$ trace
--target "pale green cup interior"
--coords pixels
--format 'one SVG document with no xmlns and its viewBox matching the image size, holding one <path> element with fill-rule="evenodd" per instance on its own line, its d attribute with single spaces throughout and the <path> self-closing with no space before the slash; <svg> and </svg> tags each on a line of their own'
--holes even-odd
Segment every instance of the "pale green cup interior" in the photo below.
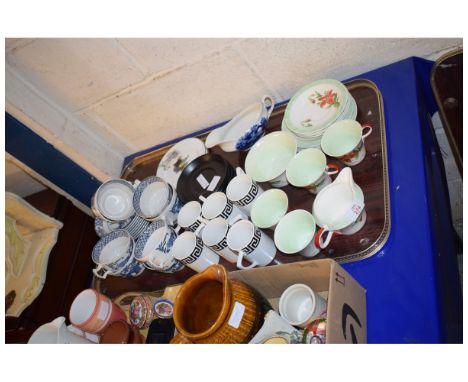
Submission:
<svg viewBox="0 0 468 382">
<path fill-rule="evenodd" d="M 288 207 L 288 197 L 284 191 L 277 189 L 271 189 L 262 193 L 254 202 L 251 211 L 251 219 L 255 226 L 262 228 L 269 228 L 277 223 L 286 214 Z"/>
<path fill-rule="evenodd" d="M 286 172 L 288 182 L 294 186 L 299 187 L 303 187 L 311 184 L 317 180 L 324 172 L 326 165 L 326 158 L 322 151 L 314 148 L 310 148 L 299 152 L 289 163 Z"/>
<path fill-rule="evenodd" d="M 249 151 L 245 161 L 245 167 L 246 173 L 252 177 L 255 181 L 264 182 L 271 180 L 282 174 L 286 169 L 287 165 L 296 153 L 297 147 L 297 143 L 293 134 L 281 131 L 268 134 L 259 140 Z"/>
<path fill-rule="evenodd" d="M 295 210 L 285 215 L 278 224 L 275 230 L 274 237 L 275 244 L 280 251 L 287 254 L 291 254 L 296 253 L 304 249 L 313 239 L 315 232 L 316 226 L 314 218 L 308 211 L 299 209 L 300 210 Z"/>
<path fill-rule="evenodd" d="M 337 157 L 347 154 L 357 146 L 362 136 L 362 128 L 358 121 L 350 120 L 341 120 L 331 125 L 324 133 L 321 140 L 321 147 L 324 153 L 330 156 Z"/>
</svg>

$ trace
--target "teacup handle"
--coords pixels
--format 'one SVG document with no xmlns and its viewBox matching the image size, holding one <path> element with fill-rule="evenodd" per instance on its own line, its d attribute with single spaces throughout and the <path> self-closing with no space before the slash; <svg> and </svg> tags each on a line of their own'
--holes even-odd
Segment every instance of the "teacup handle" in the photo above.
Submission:
<svg viewBox="0 0 468 382">
<path fill-rule="evenodd" d="M 365 124 L 363 125 L 362 126 L 363 133 L 362 137 L 362 141 L 364 141 L 372 132 L 372 128 L 369 124 Z M 364 132 L 364 130 L 369 130 L 366 132 Z"/>
<path fill-rule="evenodd" d="M 327 166 L 326 171 L 327 175 L 333 175 L 338 174 L 338 173 L 340 170 L 339 166 L 335 164 L 327 164 Z"/>
<path fill-rule="evenodd" d="M 267 114 L 266 117 L 267 120 L 270 116 L 274 108 L 275 104 L 275 103 L 272 97 L 268 95 L 264 95 L 262 99 L 262 102 Z"/>
<path fill-rule="evenodd" d="M 316 234 L 314 239 L 314 243 L 317 248 L 323 249 L 327 247 L 331 241 L 333 237 L 339 234 L 337 231 L 330 231 L 328 227 L 324 227 L 320 228 Z M 329 232 L 329 233 L 324 241 L 323 240 L 323 236 L 325 232 Z"/>
<path fill-rule="evenodd" d="M 242 265 L 242 261 L 245 255 L 243 251 L 238 251 L 237 267 L 242 270 L 246 269 L 250 269 L 253 268 L 258 265 L 258 262 L 255 261 L 250 264 L 250 265 L 246 267 Z"/>
<path fill-rule="evenodd" d="M 237 176 L 242 175 L 246 174 L 245 173 L 244 171 L 241 167 L 237 167 L 236 170 L 236 174 Z"/>
<path fill-rule="evenodd" d="M 232 226 L 236 223 L 241 220 L 242 220 L 246 219 L 241 215 L 237 215 L 237 216 L 233 218 L 231 222 L 228 222 L 229 227 L 230 226 Z"/>
<path fill-rule="evenodd" d="M 105 271 L 102 275 L 99 272 L 105 268 L 101 267 L 103 266 L 99 264 L 96 268 L 92 270 L 94 275 L 99 278 L 102 279 L 106 279 L 107 276 L 110 272 L 111 274 L 110 270 Z"/>
<path fill-rule="evenodd" d="M 199 195 L 199 199 L 204 203 L 206 200 L 206 199 L 203 195 Z"/>
<path fill-rule="evenodd" d="M 136 179 L 135 179 L 133 183 L 133 187 L 136 189 L 141 182 L 140 180 Z"/>
<path fill-rule="evenodd" d="M 206 225 L 208 221 L 209 220 L 207 220 L 203 218 L 199 217 L 201 222 L 201 224 L 195 229 L 194 233 L 197 237 L 200 232 Z"/>
</svg>

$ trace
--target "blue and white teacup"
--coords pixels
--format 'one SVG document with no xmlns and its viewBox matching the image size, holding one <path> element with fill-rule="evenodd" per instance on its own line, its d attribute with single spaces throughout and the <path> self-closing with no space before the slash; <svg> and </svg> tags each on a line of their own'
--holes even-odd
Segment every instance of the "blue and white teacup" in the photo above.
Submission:
<svg viewBox="0 0 468 382">
<path fill-rule="evenodd" d="M 96 217 L 112 222 L 116 222 L 123 221 L 132 217 L 135 213 L 133 206 L 133 197 L 135 189 L 131 182 L 121 179 L 113 179 L 103 183 L 97 190 L 92 199 L 92 211 Z"/>
<path fill-rule="evenodd" d="M 97 235 L 101 238 L 108 234 L 129 224 L 132 219 L 133 218 L 130 218 L 126 220 L 118 222 L 109 222 L 105 220 L 100 218 L 96 218 L 94 222 L 94 228 Z"/>
<path fill-rule="evenodd" d="M 156 176 L 150 176 L 141 181 L 138 185 L 133 196 L 133 207 L 138 215 L 147 220 L 153 221 L 160 218 L 164 218 L 171 226 L 177 222 L 177 215 L 183 205 L 183 203 L 178 197 L 172 186 L 161 178 Z"/>
<path fill-rule="evenodd" d="M 144 266 L 135 259 L 134 254 L 135 242 L 131 235 L 125 230 L 119 229 L 106 235 L 97 242 L 92 251 L 92 259 L 98 266 L 92 271 L 96 277 L 103 279 L 110 275 L 125 277 L 133 277 L 137 276 L 143 272 Z"/>
<path fill-rule="evenodd" d="M 150 224 L 150 222 L 136 214 L 130 219 L 129 219 L 121 224 L 121 229 L 123 229 L 130 233 L 130 234 L 135 240 L 147 229 Z"/>
<path fill-rule="evenodd" d="M 136 243 L 135 250 L 135 258 L 142 263 L 149 269 L 167 273 L 172 273 L 180 270 L 185 266 L 170 255 L 170 251 L 174 242 L 178 235 L 175 229 L 168 225 L 164 219 L 158 219 L 151 224 L 139 238 Z"/>
</svg>

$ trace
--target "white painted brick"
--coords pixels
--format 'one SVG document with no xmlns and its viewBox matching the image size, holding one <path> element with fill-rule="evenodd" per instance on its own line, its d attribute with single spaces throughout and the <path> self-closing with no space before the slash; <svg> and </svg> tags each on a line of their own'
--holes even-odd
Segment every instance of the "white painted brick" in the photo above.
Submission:
<svg viewBox="0 0 468 382">
<path fill-rule="evenodd" d="M 47 137 L 49 141 L 61 136 L 64 130 L 64 126 L 66 122 L 66 117 L 44 99 L 37 94 L 18 77 L 15 73 L 6 66 L 5 75 L 5 95 L 7 103 L 13 104 L 16 110 L 26 115 L 39 125 L 43 127 L 38 130 L 33 125 L 28 126 L 38 134 L 44 135 L 44 126 L 51 136 Z M 7 111 L 16 114 L 15 112 L 7 107 Z M 18 115 L 12 115 L 18 118 Z"/>
<path fill-rule="evenodd" d="M 187 64 L 195 61 L 209 52 L 216 50 L 221 50 L 223 47 L 236 41 L 235 39 L 212 38 L 184 38 L 180 39 L 174 38 L 135 38 L 133 39 L 118 39 L 119 43 L 136 59 L 138 63 L 145 67 L 149 74 L 154 74 L 172 68 Z"/>
<path fill-rule="evenodd" d="M 135 153 L 139 149 L 133 145 L 125 138 L 117 134 L 116 130 L 111 127 L 113 126 L 108 126 L 96 115 L 92 113 L 86 111 L 75 115 L 77 119 L 85 125 L 86 129 L 92 131 L 93 134 L 97 135 L 104 144 L 111 147 L 114 150 L 120 153 L 125 156 Z"/>
<path fill-rule="evenodd" d="M 77 127 L 72 121 L 68 121 L 66 125 L 64 133 L 60 142 L 56 142 L 55 146 L 62 151 L 76 163 L 85 169 L 89 166 L 88 162 L 108 175 L 112 177 L 119 176 L 123 162 L 124 156 L 119 153 L 109 144 L 103 144 L 95 139 L 93 136 Z"/>
<path fill-rule="evenodd" d="M 68 110 L 73 111 L 84 107 L 104 97 L 114 93 L 142 79 L 143 75 L 140 70 L 132 66 L 131 62 L 114 39 L 57 39 L 38 39 L 20 49 L 15 49 L 6 55 L 6 62 L 11 65 L 32 84 Z"/>
<path fill-rule="evenodd" d="M 6 38 L 5 41 L 5 50 L 6 52 L 11 51 L 11 50 L 20 48 L 30 43 L 35 40 L 32 38 Z"/>
<path fill-rule="evenodd" d="M 461 44 L 462 39 L 306 39 L 250 39 L 242 41 L 239 45 L 250 62 L 262 71 L 263 78 L 280 93 L 283 99 L 289 99 L 301 86 L 318 79 L 327 77 L 342 80 L 347 78 L 411 56 L 424 56 L 446 47 Z"/>
<path fill-rule="evenodd" d="M 229 119 L 246 106 L 259 100 L 266 91 L 262 81 L 255 76 L 250 69 L 233 49 L 229 48 L 219 53 L 215 53 L 205 60 L 180 68 L 150 82 L 144 86 L 97 105 L 92 111 L 108 125 L 113 127 L 122 136 L 126 137 L 130 143 L 144 149 L 168 140 Z"/>
</svg>

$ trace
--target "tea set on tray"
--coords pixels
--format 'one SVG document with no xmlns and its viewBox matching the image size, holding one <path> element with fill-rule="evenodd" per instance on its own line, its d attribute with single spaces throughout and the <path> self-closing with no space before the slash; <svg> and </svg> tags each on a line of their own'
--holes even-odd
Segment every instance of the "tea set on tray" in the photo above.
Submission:
<svg viewBox="0 0 468 382">
<path fill-rule="evenodd" d="M 136 277 L 146 269 L 166 273 L 173 273 L 187 267 L 196 273 L 182 284 L 174 301 L 143 294 L 134 297 L 126 314 L 116 303 L 94 289 L 83 290 L 74 300 L 70 310 L 71 326 L 65 331 L 63 317 L 40 328 L 30 342 L 46 338 L 53 342 L 83 342 L 83 333 L 97 336 L 93 343 L 141 343 L 145 340 L 139 331 L 147 331 L 146 343 L 326 343 L 327 299 L 304 284 L 293 284 L 284 290 L 279 300 L 278 310 L 274 310 L 266 299 L 244 282 L 228 277 L 228 272 L 219 260 L 235 264 L 240 270 L 280 263 L 275 257 L 278 250 L 285 254 L 299 254 L 307 258 L 315 257 L 337 235 L 353 235 L 365 225 L 366 217 L 363 190 L 354 182 L 351 167 L 361 163 L 365 156 L 364 140 L 372 131 L 372 127 L 356 122 L 357 106 L 353 98 L 340 82 L 333 80 L 321 80 L 302 87 L 286 106 L 281 132 L 264 133 L 275 102 L 269 96 L 243 110 L 227 124 L 210 132 L 205 141 L 195 138 L 184 139 L 173 146 L 162 158 L 154 176 L 132 182 L 121 179 L 112 179 L 102 184 L 93 196 L 92 209 L 95 215 L 95 230 L 100 237 L 91 254 L 96 266 L 93 272 L 98 279 L 110 276 Z M 289 185 L 306 189 L 315 196 L 311 211 L 300 209 L 288 211 L 290 205 L 287 193 L 280 188 Z M 223 157 L 207 150 L 216 146 L 227 152 L 247 150 L 244 169 L 234 167 Z M 346 167 L 340 170 L 338 166 L 327 163 L 327 156 L 339 159 Z M 68 333 L 72 327 L 79 339 Z M 273 230 L 273 239 L 264 231 Z"/>
<path fill-rule="evenodd" d="M 356 102 L 343 84 L 335 80 L 327 79 L 314 82 L 303 87 L 292 97 L 285 110 L 281 131 L 264 134 L 267 124 L 274 107 L 274 100 L 269 96 L 243 110 L 225 125 L 210 132 L 204 142 L 196 137 L 181 140 L 165 153 L 159 164 L 155 175 L 133 182 L 121 179 L 113 179 L 103 183 L 92 197 L 92 210 L 95 215 L 95 230 L 101 238 L 93 249 L 92 258 L 97 266 L 93 271 L 96 277 L 105 278 L 109 275 L 124 277 L 136 277 L 146 269 L 172 274 L 186 267 L 200 273 L 210 265 L 219 263 L 221 258 L 243 269 L 280 263 L 275 257 L 278 250 L 285 254 L 299 254 L 307 258 L 315 257 L 337 235 L 353 235 L 365 225 L 366 217 L 363 190 L 354 182 L 351 167 L 361 163 L 366 154 L 364 142 L 372 131 L 372 127 L 356 122 L 357 109 Z M 289 184 L 306 190 L 316 195 L 311 211 L 300 209 L 289 211 L 288 195 L 281 188 Z M 223 157 L 207 150 L 216 146 L 227 152 L 248 150 L 244 168 L 235 168 Z M 340 170 L 338 166 L 327 162 L 327 156 L 338 159 L 346 166 Z M 264 232 L 268 229 L 274 231 L 273 239 Z M 271 185 L 268 190 L 262 183 Z"/>
</svg>

